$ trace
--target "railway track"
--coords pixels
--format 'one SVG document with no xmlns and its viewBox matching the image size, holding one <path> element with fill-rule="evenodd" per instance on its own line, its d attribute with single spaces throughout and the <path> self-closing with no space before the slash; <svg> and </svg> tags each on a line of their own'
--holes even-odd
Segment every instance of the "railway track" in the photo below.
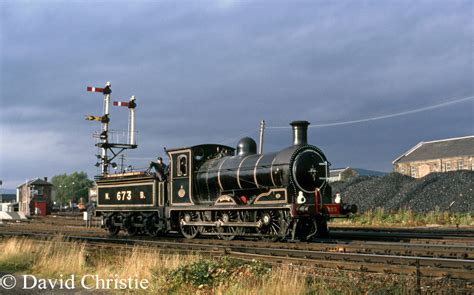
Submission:
<svg viewBox="0 0 474 295">
<path fill-rule="evenodd" d="M 469 235 L 474 231 L 463 231 L 454 238 L 448 238 L 439 235 L 439 230 L 433 233 L 426 230 L 417 230 L 409 229 L 405 231 L 399 229 L 389 230 L 373 230 L 363 231 L 362 229 L 350 230 L 343 229 L 343 234 L 331 232 L 332 239 L 318 240 L 311 243 L 294 243 L 288 242 L 278 243 L 249 240 L 242 240 L 226 241 L 230 244 L 240 246 L 251 245 L 255 247 L 273 247 L 287 249 L 296 249 L 317 251 L 358 253 L 388 255 L 398 255 L 431 257 L 450 258 L 473 259 L 474 238 Z M 47 218 L 43 223 L 13 224 L 3 226 L 0 231 L 13 233 L 18 232 L 38 232 L 52 235 L 56 234 L 65 235 L 100 237 L 107 237 L 106 233 L 98 228 L 84 228 L 79 221 L 73 224 L 52 218 Z M 174 240 L 186 243 L 210 243 L 223 244 L 222 240 L 199 239 L 189 240 L 179 238 L 179 235 L 155 238 L 147 237 L 136 237 L 145 240 Z M 50 223 L 60 221 L 62 225 Z M 392 242 L 387 244 L 387 240 Z"/>
<path fill-rule="evenodd" d="M 265 243 L 253 241 L 192 240 L 174 239 L 153 240 L 145 238 L 138 238 L 118 237 L 114 238 L 71 235 L 64 235 L 63 238 L 69 241 L 84 242 L 95 246 L 100 245 L 106 246 L 121 245 L 138 246 L 156 248 L 166 252 L 200 252 L 218 256 L 226 255 L 242 259 L 256 259 L 276 264 L 288 264 L 329 269 L 335 269 L 368 272 L 407 274 L 416 274 L 425 277 L 446 277 L 474 281 L 474 247 L 470 246 L 449 245 L 428 245 L 373 242 L 361 243 L 340 243 L 336 242 L 322 243 L 306 243 L 302 244 L 290 243 Z M 39 239 L 51 239 L 51 233 L 11 232 L 1 231 L 0 237 L 22 236 Z"/>
<path fill-rule="evenodd" d="M 196 244 L 212 244 L 220 246 L 251 247 L 268 247 L 280 249 L 302 250 L 347 253 L 375 254 L 384 255 L 397 255 L 464 259 L 474 259 L 474 246 L 460 245 L 448 245 L 408 243 L 401 242 L 395 243 L 364 241 L 324 240 L 308 243 L 278 242 L 266 242 L 251 240 L 240 240 L 228 241 L 208 239 L 201 239 L 189 240 L 178 237 L 165 237 L 153 238 L 145 236 L 137 236 L 136 240 L 156 242 L 159 241 L 183 243 Z M 46 236 L 50 236 L 56 234 L 91 237 L 108 238 L 105 234 L 99 235 L 94 231 L 81 232 L 80 235 L 76 232 L 46 232 L 38 233 Z M 22 232 L 12 231 L 3 231 L 0 235 L 9 236 L 21 235 Z M 122 239 L 128 239 L 128 236 L 122 236 Z M 26 232 L 27 237 L 31 231 Z"/>
<path fill-rule="evenodd" d="M 333 252 L 344 252 L 389 255 L 400 255 L 448 258 L 455 258 L 470 259 L 474 258 L 473 248 L 474 246 L 474 239 L 466 238 L 461 238 L 454 240 L 418 239 L 413 239 L 408 242 L 398 239 L 388 244 L 385 242 L 378 242 L 390 240 L 384 235 L 378 237 L 372 233 L 373 239 L 349 239 L 347 238 L 318 240 L 310 243 L 303 243 L 281 242 L 279 243 L 250 240 L 241 240 L 227 241 L 227 243 L 240 246 L 249 245 L 257 247 L 267 246 L 288 249 L 296 249 L 320 251 Z M 96 228 L 88 229 L 83 227 L 65 226 L 60 228 L 54 227 L 48 229 L 39 227 L 33 228 L 30 226 L 16 226 L 12 227 L 4 227 L 3 231 L 8 232 L 12 234 L 16 232 L 21 233 L 23 232 L 30 233 L 34 232 L 52 235 L 56 234 L 65 235 L 101 237 L 108 237 L 104 231 Z M 138 239 L 155 241 L 160 240 L 170 241 L 174 240 L 186 243 L 212 243 L 221 244 L 225 241 L 220 240 L 202 239 L 187 240 L 182 238 L 178 235 L 154 238 L 145 236 L 135 237 Z"/>
<path fill-rule="evenodd" d="M 359 241 L 351 241 L 329 240 L 307 243 L 292 243 L 288 242 L 272 243 L 266 243 L 251 241 L 240 241 L 228 241 L 227 244 L 236 247 L 243 247 L 247 246 L 254 247 L 269 247 L 277 249 L 299 250 L 314 251 L 337 253 L 352 253 L 367 254 L 390 255 L 418 256 L 423 257 L 453 258 L 454 259 L 474 259 L 474 246 L 456 245 L 451 245 L 400 243 L 375 242 L 367 241 L 363 242 Z M 189 243 L 207 243 L 212 242 L 219 243 L 223 243 L 223 241 L 196 240 Z"/>
<path fill-rule="evenodd" d="M 413 233 L 417 234 L 422 233 L 438 233 L 447 236 L 455 236 L 459 235 L 468 236 L 474 237 L 474 228 L 470 227 L 420 227 L 389 227 L 357 226 L 342 226 L 333 224 L 330 227 L 331 230 L 343 231 L 366 232 L 388 232 L 395 233 L 399 232 L 404 233 Z"/>
<path fill-rule="evenodd" d="M 334 240 L 341 240 L 354 241 L 358 240 L 365 241 L 381 241 L 404 242 L 430 244 L 451 244 L 474 245 L 474 229 L 450 229 L 430 228 L 426 229 L 416 228 L 390 228 L 342 227 L 338 226 L 331 228 L 331 238 Z M 34 219 L 28 223 L 5 223 L 2 228 L 6 230 L 31 231 L 31 230 L 40 231 L 49 231 L 69 233 L 70 232 L 89 232 L 93 234 L 106 235 L 104 230 L 97 228 L 84 228 L 84 222 L 76 217 L 70 217 L 66 218 L 58 216 L 58 218 L 49 217 L 42 219 Z"/>
<path fill-rule="evenodd" d="M 412 241 L 417 240 L 423 242 L 432 241 L 438 243 L 452 243 L 456 241 L 461 242 L 466 242 L 469 244 L 474 244 L 474 230 L 470 229 L 445 229 L 435 228 L 437 229 L 429 228 L 354 228 L 350 227 L 346 228 L 340 227 L 331 228 L 331 237 L 338 239 L 350 239 L 373 240 L 379 240 L 381 236 L 388 241 Z"/>
</svg>

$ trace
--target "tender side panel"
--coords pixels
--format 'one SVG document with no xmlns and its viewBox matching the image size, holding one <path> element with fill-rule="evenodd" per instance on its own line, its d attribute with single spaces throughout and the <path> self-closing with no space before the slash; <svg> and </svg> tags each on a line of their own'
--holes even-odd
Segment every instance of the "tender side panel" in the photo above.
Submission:
<svg viewBox="0 0 474 295">
<path fill-rule="evenodd" d="M 104 184 L 98 185 L 98 208 L 105 207 L 140 207 L 154 207 L 158 205 L 157 186 L 157 181 L 139 182 Z"/>
</svg>

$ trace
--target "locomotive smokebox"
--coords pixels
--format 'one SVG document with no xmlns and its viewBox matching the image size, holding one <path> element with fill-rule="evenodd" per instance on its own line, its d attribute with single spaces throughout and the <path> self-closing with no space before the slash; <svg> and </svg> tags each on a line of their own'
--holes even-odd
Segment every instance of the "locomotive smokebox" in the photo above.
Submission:
<svg viewBox="0 0 474 295">
<path fill-rule="evenodd" d="M 307 144 L 307 133 L 308 125 L 310 125 L 310 122 L 306 121 L 294 121 L 289 124 L 292 126 L 293 132 L 293 144 L 294 146 L 298 145 Z"/>
</svg>

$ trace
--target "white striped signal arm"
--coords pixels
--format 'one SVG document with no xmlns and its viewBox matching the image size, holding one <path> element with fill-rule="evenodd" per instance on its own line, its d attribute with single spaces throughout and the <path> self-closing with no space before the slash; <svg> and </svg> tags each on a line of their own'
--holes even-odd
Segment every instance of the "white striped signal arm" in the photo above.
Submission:
<svg viewBox="0 0 474 295">
<path fill-rule="evenodd" d="M 94 87 L 88 86 L 87 89 L 88 92 L 98 92 L 103 93 L 104 89 L 105 88 Z"/>
<path fill-rule="evenodd" d="M 125 102 L 115 101 L 113 103 L 114 106 L 118 106 L 127 107 L 129 106 L 129 102 Z"/>
</svg>

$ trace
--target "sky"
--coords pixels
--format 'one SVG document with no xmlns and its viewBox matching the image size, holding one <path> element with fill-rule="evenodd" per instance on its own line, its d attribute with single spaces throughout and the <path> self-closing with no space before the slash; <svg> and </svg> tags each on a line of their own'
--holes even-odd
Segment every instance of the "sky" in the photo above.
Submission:
<svg viewBox="0 0 474 295">
<path fill-rule="evenodd" d="M 95 166 L 97 150 L 92 134 L 100 129 L 100 123 L 84 120 L 85 115 L 102 115 L 102 94 L 85 92 L 87 86 L 103 87 L 108 80 L 112 83 L 112 101 L 127 101 L 132 94 L 137 98 L 136 121 L 138 149 L 126 151 L 126 165 L 144 167 L 159 155 L 164 156 L 163 148 L 181 147 L 204 143 L 223 143 L 234 147 L 241 137 L 249 136 L 258 141 L 259 121 L 266 120 L 264 151 L 277 151 L 292 143 L 291 129 L 285 128 L 292 120 L 309 120 L 313 125 L 308 134 L 309 142 L 322 149 L 334 168 L 347 166 L 391 172 L 393 160 L 419 142 L 474 134 L 474 1 L 468 1 L 176 1 L 14 1 L 2 0 L 0 4 L 0 175 L 4 188 L 13 188 L 28 179 L 85 170 L 91 178 L 99 173 Z M 110 129 L 127 130 L 128 112 L 126 108 L 112 107 Z"/>
</svg>

